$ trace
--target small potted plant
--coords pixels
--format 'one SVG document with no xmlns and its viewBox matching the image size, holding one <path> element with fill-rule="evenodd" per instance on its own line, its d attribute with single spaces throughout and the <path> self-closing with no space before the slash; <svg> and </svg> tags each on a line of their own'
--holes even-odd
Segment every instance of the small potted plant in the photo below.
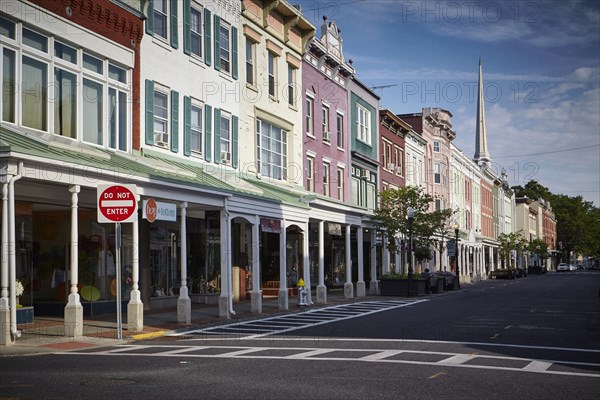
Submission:
<svg viewBox="0 0 600 400">
<path fill-rule="evenodd" d="M 22 305 L 20 303 L 20 296 L 24 293 L 24 289 L 23 285 L 20 280 L 17 279 L 15 283 L 15 292 L 17 307 L 18 308 L 22 307 Z"/>
</svg>

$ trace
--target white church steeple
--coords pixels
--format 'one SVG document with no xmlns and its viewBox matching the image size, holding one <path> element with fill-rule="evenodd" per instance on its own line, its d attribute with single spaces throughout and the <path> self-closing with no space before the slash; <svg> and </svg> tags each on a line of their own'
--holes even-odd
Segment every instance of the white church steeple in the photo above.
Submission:
<svg viewBox="0 0 600 400">
<path fill-rule="evenodd" d="M 477 115 L 476 138 L 474 161 L 481 165 L 485 164 L 489 165 L 491 160 L 488 152 L 484 105 L 484 97 L 482 73 L 482 68 L 481 59 L 480 57 L 479 64 L 478 95 L 477 106 Z"/>
</svg>

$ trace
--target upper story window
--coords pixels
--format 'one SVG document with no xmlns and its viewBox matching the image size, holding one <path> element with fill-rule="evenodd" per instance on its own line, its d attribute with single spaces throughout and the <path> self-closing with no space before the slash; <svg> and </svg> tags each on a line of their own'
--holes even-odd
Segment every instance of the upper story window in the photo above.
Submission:
<svg viewBox="0 0 600 400">
<path fill-rule="evenodd" d="M 168 103 L 168 91 L 163 89 L 155 88 L 154 93 L 154 142 L 161 146 L 168 146 L 169 142 L 168 116 L 169 112 Z"/>
<path fill-rule="evenodd" d="M 311 97 L 307 96 L 306 99 L 306 122 L 305 120 L 306 125 L 305 127 L 307 135 L 313 136 L 314 134 L 314 122 L 313 118 L 314 114 L 314 99 Z"/>
<path fill-rule="evenodd" d="M 59 38 L 44 34 L 22 24 L 0 17 L 0 51 L 2 55 L 2 96 L 0 100 L 2 111 L 1 121 L 102 146 L 126 151 L 128 147 L 131 114 L 130 99 L 131 89 L 128 84 L 130 71 L 103 57 L 93 55 L 90 51 L 67 44 Z"/>
<path fill-rule="evenodd" d="M 315 188 L 314 183 L 314 172 L 315 161 L 314 157 L 310 156 L 307 156 L 306 163 L 306 189 L 307 191 L 314 192 Z"/>
<path fill-rule="evenodd" d="M 231 117 L 227 114 L 221 112 L 220 121 L 220 158 L 222 163 L 227 164 L 231 163 L 232 142 L 231 131 Z"/>
<path fill-rule="evenodd" d="M 392 161 L 392 144 L 386 140 L 382 140 L 382 147 L 381 151 L 382 161 L 382 165 L 383 169 L 387 170 L 392 171 L 395 167 Z"/>
<path fill-rule="evenodd" d="M 337 168 L 337 192 L 338 198 L 340 201 L 344 201 L 344 187 L 345 183 L 344 176 L 344 169 L 342 168 Z"/>
<path fill-rule="evenodd" d="M 255 43 L 248 38 L 246 38 L 246 82 L 250 85 L 255 86 L 255 50 L 256 46 Z"/>
<path fill-rule="evenodd" d="M 259 173 L 263 176 L 279 180 L 287 180 L 287 133 L 284 129 L 265 121 L 257 120 L 257 160 Z"/>
<path fill-rule="evenodd" d="M 324 162 L 323 165 L 323 174 L 322 178 L 323 186 L 323 195 L 328 196 L 330 196 L 330 165 L 328 162 Z"/>
<path fill-rule="evenodd" d="M 192 153 L 200 154 L 202 153 L 203 117 L 203 110 L 200 104 L 191 102 L 190 109 L 190 148 Z"/>
<path fill-rule="evenodd" d="M 343 114 L 339 113 L 336 113 L 336 126 L 337 142 L 337 146 L 340 150 L 344 148 L 344 118 Z"/>
<path fill-rule="evenodd" d="M 238 32 L 237 27 L 233 26 L 217 15 L 213 15 L 214 27 L 212 34 L 214 39 L 214 68 L 229 75 L 234 79 L 238 79 Z M 205 16 L 204 20 L 205 24 L 205 63 L 210 64 L 209 48 L 210 44 L 210 12 L 205 10 Z"/>
<path fill-rule="evenodd" d="M 434 141 L 433 144 L 433 151 L 436 152 L 440 152 L 440 142 L 438 141 Z"/>
<path fill-rule="evenodd" d="M 269 52 L 268 55 L 268 92 L 270 97 L 276 97 L 276 57 L 273 53 Z"/>
<path fill-rule="evenodd" d="M 435 164 L 434 162 L 434 183 L 439 184 L 441 183 L 441 173 L 440 164 L 436 162 Z"/>
<path fill-rule="evenodd" d="M 219 29 L 219 56 L 220 68 L 222 71 L 231 72 L 231 68 L 230 64 L 231 60 L 230 43 L 230 28 L 221 18 Z"/>
<path fill-rule="evenodd" d="M 403 153 L 402 149 L 396 146 L 394 146 L 395 158 L 395 171 L 396 175 L 401 176 L 403 176 L 403 162 L 404 162 L 403 158 Z"/>
<path fill-rule="evenodd" d="M 200 58 L 202 57 L 202 11 L 198 6 L 192 5 L 190 9 L 190 54 Z"/>
<path fill-rule="evenodd" d="M 153 21 L 153 26 L 154 34 L 161 37 L 167 41 L 168 35 L 168 15 L 167 0 L 154 0 Z"/>
<path fill-rule="evenodd" d="M 322 107 L 322 128 L 323 142 L 328 143 L 330 143 L 331 137 L 330 139 L 329 118 L 329 107 L 328 107 L 324 105 Z"/>
<path fill-rule="evenodd" d="M 296 101 L 295 96 L 296 98 L 295 90 L 296 84 L 296 80 L 297 68 L 296 68 L 290 64 L 288 64 L 288 104 L 293 107 L 295 106 Z"/>
<path fill-rule="evenodd" d="M 367 144 L 371 145 L 371 133 L 370 129 L 371 123 L 371 114 L 369 110 L 363 106 L 357 103 L 357 138 L 361 141 Z"/>
</svg>

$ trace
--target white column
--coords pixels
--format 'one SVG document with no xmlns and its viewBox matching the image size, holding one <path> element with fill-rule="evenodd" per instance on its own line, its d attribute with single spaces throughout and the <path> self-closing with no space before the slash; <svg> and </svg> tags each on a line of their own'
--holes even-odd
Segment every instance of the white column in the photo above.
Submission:
<svg viewBox="0 0 600 400">
<path fill-rule="evenodd" d="M 8 243 L 8 183 L 2 183 L 2 207 L 0 261 L 0 283 L 1 287 L 0 298 L 0 345 L 13 345 L 14 341 L 10 333 L 10 314 L 8 285 L 8 256 L 9 252 Z"/>
<path fill-rule="evenodd" d="M 278 305 L 280 310 L 289 310 L 289 297 L 287 289 L 287 281 L 286 276 L 287 272 L 286 263 L 286 225 L 285 220 L 281 220 L 280 245 L 280 285 L 278 293 Z"/>
<path fill-rule="evenodd" d="M 357 226 L 357 263 L 358 279 L 357 283 L 356 292 L 357 297 L 364 297 L 366 294 L 366 289 L 364 279 L 364 264 L 363 241 L 364 243 L 363 234 L 363 230 L 362 226 Z"/>
<path fill-rule="evenodd" d="M 80 185 L 74 185 L 69 188 L 71 195 L 71 212 L 70 247 L 70 272 L 71 282 L 70 293 L 68 297 L 68 302 L 65 308 L 64 313 L 65 336 L 70 337 L 78 337 L 83 335 L 83 307 L 81 304 L 77 286 L 78 282 L 78 194 L 80 191 Z"/>
<path fill-rule="evenodd" d="M 398 237 L 393 237 L 393 240 L 395 240 L 398 247 L 396 248 L 401 250 L 399 251 L 397 250 L 394 255 L 395 259 L 395 271 L 392 271 L 396 273 L 401 273 L 403 260 L 401 248 L 401 242 Z M 384 274 L 388 273 L 391 271 L 383 269 L 382 273 Z M 385 269 L 385 264 L 384 267 Z"/>
<path fill-rule="evenodd" d="M 325 285 L 324 258 L 324 221 L 319 221 L 318 226 L 318 260 L 319 282 L 317 288 L 317 304 L 327 304 L 327 289 Z"/>
<path fill-rule="evenodd" d="M 308 293 L 307 304 L 313 304 L 312 299 L 312 286 L 310 272 L 309 246 L 309 224 L 307 221 L 304 226 L 303 239 L 303 263 L 304 279 L 306 287 L 308 289 Z"/>
<path fill-rule="evenodd" d="M 351 238 L 350 240 L 351 226 L 346 224 L 345 231 L 346 235 L 345 242 L 345 251 L 346 255 L 345 259 L 346 267 L 346 281 L 344 285 L 344 294 L 345 298 L 354 298 L 354 292 L 352 283 L 351 278 L 352 280 L 351 259 Z"/>
<path fill-rule="evenodd" d="M 229 250 L 228 243 L 228 237 L 230 229 L 229 222 L 229 216 L 227 210 L 220 210 L 220 234 L 221 244 L 220 249 L 221 269 L 221 292 L 219 298 L 219 318 L 229 318 L 231 317 L 229 305 L 229 295 L 230 293 L 229 286 L 228 255 Z"/>
<path fill-rule="evenodd" d="M 141 294 L 139 288 L 139 220 L 137 216 L 132 225 L 132 238 L 133 242 L 132 261 L 132 289 L 130 295 L 130 300 L 127 307 L 127 330 L 133 332 L 138 332 L 143 330 L 143 303 L 141 300 Z"/>
<path fill-rule="evenodd" d="M 371 233 L 371 263 L 370 272 L 371 276 L 370 289 L 370 294 L 375 295 L 379 294 L 378 282 L 377 277 L 377 258 L 376 249 L 377 251 L 376 242 L 376 230 L 372 228 Z M 382 261 L 384 265 L 388 264 L 388 271 L 389 269 L 389 251 L 387 250 L 386 235 L 384 235 L 383 246 L 383 254 Z M 362 240 L 359 240 L 359 246 L 361 246 Z M 387 253 L 388 257 L 385 257 Z"/>
<path fill-rule="evenodd" d="M 376 232 L 373 228 L 370 231 L 370 239 L 371 245 L 370 260 L 371 266 L 375 266 L 376 268 L 377 263 L 376 242 Z M 358 241 L 359 245 L 359 248 L 363 247 L 362 246 L 362 240 Z"/>
<path fill-rule="evenodd" d="M 390 269 L 390 252 L 388 248 L 388 237 L 387 232 L 383 232 L 382 239 L 382 271 L 386 270 L 389 271 Z M 371 281 L 376 280 L 376 275 L 372 275 Z"/>
<path fill-rule="evenodd" d="M 262 313 L 262 291 L 260 285 L 260 247 L 259 249 L 260 237 L 260 217 L 256 214 L 255 220 L 252 226 L 252 282 L 251 305 L 251 313 Z"/>
<path fill-rule="evenodd" d="M 177 306 L 177 323 L 191 324 L 191 300 L 189 297 L 187 282 L 187 233 L 186 226 L 187 210 L 188 202 L 181 202 L 180 205 L 180 266 L 181 274 L 180 291 Z"/>
</svg>

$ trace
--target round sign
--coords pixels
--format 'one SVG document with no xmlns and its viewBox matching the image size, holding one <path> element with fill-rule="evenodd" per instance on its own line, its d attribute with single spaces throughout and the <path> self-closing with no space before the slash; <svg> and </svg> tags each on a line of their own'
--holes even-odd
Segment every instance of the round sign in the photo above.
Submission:
<svg viewBox="0 0 600 400">
<path fill-rule="evenodd" d="M 127 187 L 120 185 L 113 185 L 106 188 L 99 194 L 98 201 L 98 209 L 100 214 L 109 222 L 124 222 L 133 216 L 137 209 L 136 195 Z"/>
<path fill-rule="evenodd" d="M 153 198 L 149 198 L 146 202 L 145 210 L 146 214 L 146 219 L 151 223 L 155 221 L 157 216 L 157 206 L 156 202 Z"/>
</svg>

